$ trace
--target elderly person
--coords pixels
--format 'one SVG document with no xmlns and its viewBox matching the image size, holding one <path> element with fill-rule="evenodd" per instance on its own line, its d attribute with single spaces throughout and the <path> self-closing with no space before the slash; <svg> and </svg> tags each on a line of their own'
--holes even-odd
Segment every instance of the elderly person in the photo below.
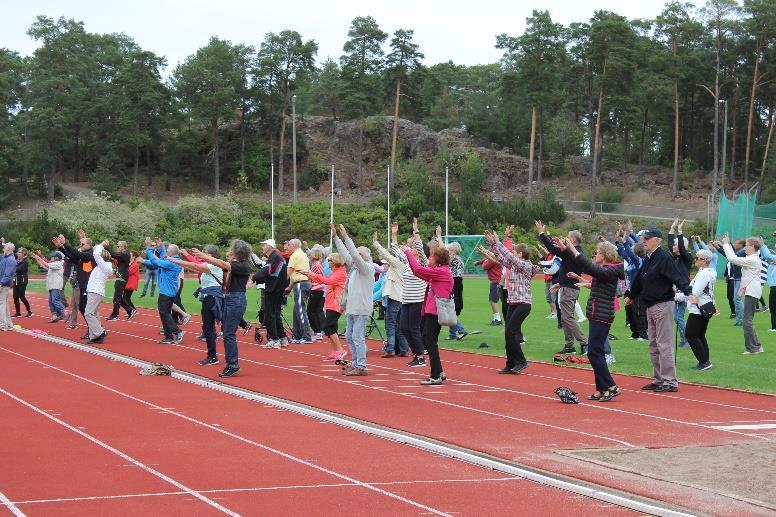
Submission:
<svg viewBox="0 0 776 517">
<path fill-rule="evenodd" d="M 763 241 L 756 237 L 750 237 L 746 239 L 744 244 L 745 256 L 738 256 L 731 245 L 728 235 L 726 233 L 722 240 L 722 247 L 726 257 L 730 263 L 741 268 L 741 277 L 736 295 L 743 300 L 742 323 L 744 333 L 745 355 L 762 353 L 764 351 L 753 324 L 753 318 L 756 311 L 758 301 L 762 293 L 762 284 L 760 280 L 760 272 L 762 265 L 760 258 L 760 249 Z"/>
<path fill-rule="evenodd" d="M 709 347 L 706 338 L 706 333 L 710 317 L 704 316 L 701 312 L 700 307 L 710 302 L 714 303 L 714 287 L 717 275 L 715 268 L 710 266 L 714 255 L 710 250 L 700 249 L 696 252 L 695 263 L 698 269 L 694 278 L 691 282 L 693 296 L 695 300 L 688 305 L 688 317 L 685 331 L 686 337 L 698 362 L 694 369 L 701 371 L 710 369 L 712 365 L 709 359 Z"/>
<path fill-rule="evenodd" d="M 28 265 L 26 249 L 21 246 L 17 252 L 17 264 L 13 289 L 13 297 L 15 312 L 13 317 L 21 317 L 21 303 L 23 303 L 26 309 L 26 317 L 31 317 L 33 314 L 31 310 L 29 302 L 26 297 L 26 291 L 29 279 L 28 272 Z"/>
<path fill-rule="evenodd" d="M 638 272 L 631 287 L 630 296 L 625 298 L 625 305 L 630 304 L 632 299 L 637 298 L 646 306 L 650 357 L 653 365 L 653 380 L 641 389 L 659 392 L 678 392 L 673 342 L 674 286 L 687 297 L 691 293 L 688 279 L 680 273 L 670 253 L 662 247 L 662 232 L 656 228 L 648 228 L 640 237 L 645 250 L 644 262 Z"/>
<path fill-rule="evenodd" d="M 140 276 L 139 267 L 137 259 L 139 255 L 138 252 L 133 250 L 134 251 L 130 251 L 130 261 L 128 269 L 128 278 L 124 287 L 124 291 L 122 297 L 122 306 L 127 307 L 128 311 L 127 321 L 131 320 L 139 312 L 132 301 L 132 294 L 138 289 Z"/>
<path fill-rule="evenodd" d="M 325 319 L 324 308 L 324 304 L 325 284 L 311 280 L 311 287 L 310 294 L 307 305 L 307 315 L 313 334 L 312 336 L 314 340 L 322 340 L 324 334 L 323 329 Z M 323 276 L 323 262 L 325 255 L 323 246 L 317 244 L 310 250 L 309 257 L 309 271 L 319 276 Z"/>
<path fill-rule="evenodd" d="M 365 332 L 366 324 L 373 312 L 373 303 L 372 298 L 375 279 L 375 268 L 369 248 L 362 246 L 356 247 L 343 225 L 339 225 L 340 236 L 333 238 L 337 249 L 349 270 L 345 311 L 347 315 L 346 337 L 353 359 L 342 373 L 347 376 L 368 376 L 366 360 L 366 336 Z M 334 224 L 330 222 L 330 228 L 334 234 Z"/>
<path fill-rule="evenodd" d="M 398 258 L 402 261 L 402 270 L 403 285 L 399 327 L 401 334 L 407 342 L 415 357 L 407 363 L 407 367 L 425 367 L 424 345 L 421 329 L 422 315 L 422 308 L 427 288 L 427 283 L 413 274 L 403 250 L 398 244 L 397 237 L 392 236 L 398 233 L 398 225 L 395 225 L 395 231 L 392 225 L 392 235 L 391 254 Z M 410 247 L 421 265 L 427 265 L 427 260 L 417 228 L 417 221 L 413 218 L 413 236 L 406 241 L 406 246 Z"/>
<path fill-rule="evenodd" d="M 689 242 L 687 238 L 683 236 L 683 227 L 686 221 L 675 219 L 669 231 L 668 238 L 668 247 L 672 252 L 674 260 L 681 274 L 686 275 L 689 282 L 690 274 L 690 270 L 693 264 L 693 260 L 692 256 L 688 250 Z M 684 347 L 690 346 L 685 337 L 685 328 L 686 326 L 685 315 L 687 308 L 687 301 L 682 300 L 675 303 L 674 320 L 678 328 L 678 333 L 680 341 L 679 346 Z"/>
<path fill-rule="evenodd" d="M 8 304 L 8 298 L 11 293 L 16 272 L 17 265 L 17 261 L 14 255 L 15 246 L 12 242 L 3 243 L 3 253 L 0 259 L 0 331 L 7 331 L 13 329 L 13 325 Z"/>
<path fill-rule="evenodd" d="M 411 249 L 405 245 L 404 252 L 413 275 L 427 282 L 429 286 L 422 308 L 422 335 L 425 348 L 428 352 L 431 369 L 429 378 L 421 381 L 420 385 L 438 385 L 443 383 L 446 378 L 441 362 L 438 345 L 438 338 L 441 328 L 438 318 L 436 303 L 436 297 L 445 299 L 451 296 L 453 288 L 453 278 L 449 266 L 449 251 L 443 246 L 436 246 L 432 248 L 428 266 L 420 265 Z"/>
<path fill-rule="evenodd" d="M 123 295 L 129 276 L 130 254 L 127 249 L 127 245 L 126 241 L 117 241 L 115 250 L 108 249 L 110 255 L 116 264 L 116 278 L 114 284 L 113 307 L 112 311 L 106 321 L 113 321 L 118 320 L 120 308 L 124 308 L 128 317 L 132 314 L 132 308 L 124 304 Z"/>
<path fill-rule="evenodd" d="M 409 348 L 407 340 L 399 331 L 399 323 L 402 304 L 402 294 L 404 287 L 404 279 L 403 275 L 404 263 L 397 257 L 384 248 L 378 241 L 378 234 L 376 231 L 373 236 L 373 246 L 377 251 L 380 258 L 386 262 L 388 269 L 384 277 L 381 295 L 387 302 L 385 317 L 386 343 L 382 358 L 389 358 L 397 355 L 403 357 L 408 356 Z M 391 228 L 392 242 L 397 244 L 398 224 L 393 223 Z"/>
<path fill-rule="evenodd" d="M 239 239 L 234 239 L 231 244 L 226 257 L 227 261 L 223 261 L 216 257 L 196 249 L 191 249 L 191 254 L 210 264 L 217 266 L 226 272 L 226 277 L 223 281 L 223 290 L 224 294 L 222 331 L 225 353 L 226 367 L 219 373 L 219 377 L 232 377 L 240 371 L 236 332 L 247 306 L 246 291 L 250 277 L 250 269 L 252 250 L 248 243 Z"/>
<path fill-rule="evenodd" d="M 198 298 L 202 303 L 201 307 L 202 327 L 207 347 L 207 356 L 198 363 L 203 366 L 215 365 L 219 362 L 216 349 L 217 330 L 216 325 L 222 321 L 224 298 L 222 290 L 224 273 L 221 268 L 202 259 L 197 262 L 186 261 L 173 258 L 168 259 L 186 269 L 199 274 L 200 285 L 196 293 Z M 214 258 L 219 258 L 219 250 L 215 245 L 209 244 L 202 249 L 203 253 Z"/>
<path fill-rule="evenodd" d="M 460 317 L 463 307 L 463 285 L 464 263 L 460 255 L 461 251 L 461 245 L 457 242 L 452 242 L 446 246 L 450 254 L 450 267 L 454 282 L 453 293 L 456 314 L 458 318 L 456 325 L 449 327 L 448 340 L 462 340 L 468 333 L 460 321 Z"/>
<path fill-rule="evenodd" d="M 92 240 L 86 236 L 86 232 L 82 229 L 78 231 L 79 237 L 79 245 L 78 250 L 71 246 L 61 234 L 52 241 L 55 245 L 73 265 L 76 273 L 76 282 L 79 287 L 77 304 L 73 304 L 73 311 L 76 311 L 75 305 L 84 318 L 87 299 L 86 285 L 88 285 L 91 273 L 96 267 L 96 262 L 94 258 Z M 69 328 L 76 328 L 77 316 L 74 320 L 71 314 L 71 324 Z M 89 339 L 89 332 L 80 338 L 82 339 Z"/>
<path fill-rule="evenodd" d="M 288 267 L 289 286 L 287 290 L 293 291 L 294 295 L 293 323 L 292 338 L 291 342 L 297 344 L 309 344 L 313 343 L 311 328 L 307 313 L 307 305 L 312 285 L 308 278 L 299 272 L 310 270 L 310 263 L 307 254 L 303 251 L 301 241 L 295 238 L 288 241 L 288 249 L 291 253 L 288 260 Z"/>
<path fill-rule="evenodd" d="M 274 239 L 268 239 L 262 242 L 262 253 L 266 260 L 265 264 L 252 278 L 254 284 L 264 284 L 264 320 L 267 331 L 267 343 L 263 344 L 263 348 L 280 348 L 288 345 L 288 340 L 282 322 L 281 314 L 284 292 L 289 283 L 286 263 L 281 253 L 276 247 Z"/>
<path fill-rule="evenodd" d="M 64 280 L 63 276 L 64 266 L 64 256 L 60 251 L 55 251 L 49 255 L 50 260 L 46 260 L 42 254 L 34 252 L 33 257 L 39 265 L 41 267 L 46 270 L 46 286 L 48 293 L 49 308 L 52 316 L 50 323 L 55 323 L 64 319 L 64 306 L 62 302 L 62 294 L 64 286 Z"/>
<path fill-rule="evenodd" d="M 618 283 L 626 277 L 622 263 L 617 262 L 617 248 L 610 242 L 599 242 L 591 260 L 579 253 L 567 238 L 556 243 L 561 252 L 564 261 L 577 262 L 580 270 L 592 276 L 591 291 L 587 302 L 586 315 L 589 322 L 588 357 L 594 373 L 596 390 L 588 399 L 606 403 L 619 395 L 621 391 L 614 381 L 608 368 L 605 352 L 605 344 L 608 338 L 610 329 L 615 317 L 615 302 Z M 569 272 L 570 277 L 578 282 L 583 281 L 579 275 Z"/>
<path fill-rule="evenodd" d="M 325 318 L 323 324 L 323 332 L 329 338 L 332 349 L 331 353 L 323 357 L 323 361 L 342 361 L 348 352 L 343 348 L 338 335 L 338 323 L 343 310 L 342 299 L 347 279 L 347 272 L 344 266 L 344 261 L 339 253 L 331 253 L 328 257 L 328 266 L 330 273 L 325 276 L 321 273 L 310 271 L 303 272 L 312 282 L 327 286 L 324 305 L 325 311 Z"/>
<path fill-rule="evenodd" d="M 578 302 L 579 290 L 574 280 L 566 274 L 570 272 L 580 274 L 580 261 L 562 261 L 558 273 L 558 302 L 560 313 L 560 321 L 564 334 L 565 344 L 560 353 L 570 354 L 575 352 L 574 341 L 578 341 L 580 345 L 580 354 L 585 354 L 587 346 L 587 339 L 575 318 L 575 307 Z M 544 247 L 556 256 L 560 256 L 560 250 L 555 243 L 546 233 L 546 225 L 541 221 L 535 221 L 535 226 Z M 579 231 L 573 230 L 568 232 L 567 237 L 579 253 L 583 253 L 581 246 L 582 236 Z"/>
<path fill-rule="evenodd" d="M 87 300 L 84 314 L 88 327 L 89 337 L 90 335 L 89 343 L 102 344 L 107 336 L 107 330 L 102 327 L 99 317 L 99 307 L 105 295 L 105 289 L 108 278 L 113 274 L 113 267 L 112 258 L 107 248 L 109 245 L 108 241 L 104 241 L 93 248 L 93 253 L 96 266 L 92 273 L 86 286 Z"/>
<path fill-rule="evenodd" d="M 144 265 L 158 270 L 158 294 L 157 307 L 162 326 L 164 337 L 159 344 L 178 344 L 182 342 L 184 331 L 180 330 L 173 316 L 172 309 L 179 286 L 179 276 L 182 270 L 181 266 L 170 261 L 169 258 L 180 259 L 178 246 L 170 243 L 165 250 L 165 258 L 156 257 L 156 247 L 152 241 L 146 239 L 146 258 L 141 261 Z"/>
</svg>

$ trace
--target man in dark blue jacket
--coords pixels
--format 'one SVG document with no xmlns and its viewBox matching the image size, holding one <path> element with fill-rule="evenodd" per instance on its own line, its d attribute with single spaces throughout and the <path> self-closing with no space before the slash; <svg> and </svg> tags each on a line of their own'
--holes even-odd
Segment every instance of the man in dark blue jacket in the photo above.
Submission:
<svg viewBox="0 0 776 517">
<path fill-rule="evenodd" d="M 689 282 L 679 271 L 669 252 L 662 247 L 662 232 L 656 228 L 649 228 L 640 236 L 646 252 L 645 259 L 631 287 L 630 296 L 624 300 L 627 306 L 633 298 L 638 298 L 646 305 L 650 356 L 653 366 L 653 381 L 641 388 L 657 392 L 678 392 L 678 383 L 676 376 L 675 357 L 673 343 L 673 321 L 675 292 L 674 286 L 688 297 L 691 293 Z M 694 302 L 693 297 L 689 301 Z"/>
</svg>

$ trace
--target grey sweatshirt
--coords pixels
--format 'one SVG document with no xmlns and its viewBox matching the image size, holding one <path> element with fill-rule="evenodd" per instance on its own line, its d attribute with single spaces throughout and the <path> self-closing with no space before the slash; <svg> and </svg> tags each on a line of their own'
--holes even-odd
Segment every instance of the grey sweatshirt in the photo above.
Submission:
<svg viewBox="0 0 776 517">
<path fill-rule="evenodd" d="M 360 256 L 352 239 L 348 237 L 344 242 L 337 236 L 334 240 L 337 250 L 343 258 L 348 271 L 347 292 L 345 311 L 350 315 L 371 315 L 373 311 L 373 294 L 375 278 L 375 271 L 374 264 L 366 261 Z"/>
</svg>

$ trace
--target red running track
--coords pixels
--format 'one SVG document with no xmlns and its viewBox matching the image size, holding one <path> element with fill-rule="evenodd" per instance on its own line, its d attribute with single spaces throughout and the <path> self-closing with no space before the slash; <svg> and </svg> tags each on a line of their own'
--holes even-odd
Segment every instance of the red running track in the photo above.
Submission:
<svg viewBox="0 0 776 517">
<path fill-rule="evenodd" d="M 504 514 L 505 507 L 524 515 L 604 514 L 629 515 L 634 512 L 511 476 L 495 475 L 492 471 L 444 457 L 166 377 L 140 377 L 136 368 L 17 333 L 4 334 L 0 348 L 0 454 L 2 458 L 1 491 L 17 511 L 30 515 L 74 513 L 80 515 L 132 514 L 197 515 L 201 514 L 292 515 L 467 515 Z"/>
<path fill-rule="evenodd" d="M 711 502 L 721 509 L 731 508 L 730 514 L 740 514 L 742 509 L 728 499 L 710 493 L 628 472 L 618 471 L 558 454 L 559 450 L 623 447 L 675 447 L 687 445 L 721 445 L 775 439 L 776 435 L 763 431 L 737 431 L 723 428 L 738 422 L 776 421 L 776 406 L 774 397 L 684 384 L 677 394 L 642 393 L 643 377 L 616 376 L 625 393 L 610 404 L 583 403 L 575 406 L 561 405 L 551 390 L 563 384 L 584 394 L 591 390 L 592 374 L 589 370 L 535 363 L 521 376 L 494 375 L 503 359 L 443 350 L 443 363 L 450 379 L 444 386 L 422 387 L 416 383 L 428 373 L 407 368 L 399 358 L 381 359 L 370 355 L 370 377 L 344 378 L 333 365 L 319 361 L 326 345 L 302 345 L 280 350 L 263 350 L 246 338 L 240 338 L 242 372 L 228 383 L 441 440 L 520 463 L 691 508 L 708 508 Z M 187 327 L 188 335 L 181 346 L 158 346 L 158 318 L 153 311 L 142 311 L 142 315 L 131 322 L 112 322 L 105 325 L 112 330 L 103 348 L 148 360 L 161 361 L 189 371 L 215 378 L 218 370 L 195 365 L 203 355 L 204 344 L 193 339 L 199 328 L 192 322 Z M 71 331 L 41 323 L 44 318 L 37 318 L 38 326 L 75 341 L 84 330 Z"/>
</svg>

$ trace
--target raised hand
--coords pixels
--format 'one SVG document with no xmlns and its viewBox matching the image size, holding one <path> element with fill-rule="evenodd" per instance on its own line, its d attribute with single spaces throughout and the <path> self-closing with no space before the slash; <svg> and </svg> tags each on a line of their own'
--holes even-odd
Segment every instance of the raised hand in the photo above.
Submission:
<svg viewBox="0 0 776 517">
<path fill-rule="evenodd" d="M 730 244 L 730 240 L 728 235 L 726 232 L 722 238 L 722 241 L 721 241 L 723 245 L 728 245 Z"/>
<path fill-rule="evenodd" d="M 435 233 L 438 241 L 439 240 L 441 242 L 442 233 L 442 229 L 441 225 L 437 225 Z"/>
<path fill-rule="evenodd" d="M 578 282 L 582 282 L 583 280 L 581 276 L 574 272 L 569 271 L 568 273 L 567 271 L 567 277 Z"/>
<path fill-rule="evenodd" d="M 109 241 L 106 239 L 102 241 L 101 244 L 103 247 L 104 248 L 108 248 L 110 245 Z"/>
<path fill-rule="evenodd" d="M 378 233 L 376 230 L 373 234 L 373 242 L 378 242 Z"/>
<path fill-rule="evenodd" d="M 681 221 L 678 225 L 677 229 L 679 234 L 683 233 L 683 228 L 686 221 L 685 220 L 681 220 Z"/>
<path fill-rule="evenodd" d="M 331 236 L 334 237 L 336 237 L 336 228 L 334 223 L 332 222 L 329 223 L 329 224 Z"/>
<path fill-rule="evenodd" d="M 339 230 L 340 236 L 344 239 L 348 238 L 348 234 L 344 226 L 345 225 L 340 224 L 339 226 Z"/>
<path fill-rule="evenodd" d="M 78 230 L 78 234 L 80 239 L 82 239 L 86 237 L 86 235 L 85 230 L 81 228 L 81 229 Z"/>
<path fill-rule="evenodd" d="M 510 237 L 511 239 L 515 226 L 514 224 L 513 224 L 508 226 L 505 229 L 505 237 Z"/>
<path fill-rule="evenodd" d="M 412 226 L 413 232 L 418 232 L 418 224 L 417 217 L 413 217 L 412 220 Z"/>
<path fill-rule="evenodd" d="M 674 233 L 674 231 L 677 227 L 679 224 L 679 220 L 677 217 L 672 223 L 670 230 L 670 233 Z"/>
<path fill-rule="evenodd" d="M 546 225 L 540 220 L 535 220 L 535 222 L 534 223 L 538 233 L 545 233 L 546 229 Z"/>
</svg>

